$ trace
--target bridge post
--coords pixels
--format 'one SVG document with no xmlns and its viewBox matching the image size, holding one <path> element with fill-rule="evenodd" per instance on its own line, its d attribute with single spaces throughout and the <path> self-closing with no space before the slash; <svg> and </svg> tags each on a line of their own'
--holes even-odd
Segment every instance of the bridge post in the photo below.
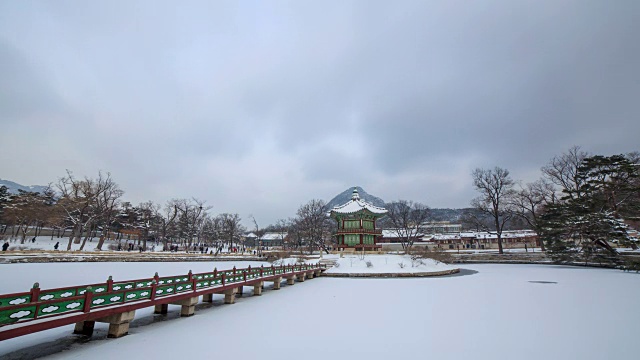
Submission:
<svg viewBox="0 0 640 360">
<path fill-rule="evenodd" d="M 39 296 L 40 292 L 39 283 L 37 282 L 36 281 L 33 285 L 33 286 L 30 291 L 30 302 L 36 302 L 40 301 Z"/>
<path fill-rule="evenodd" d="M 202 301 L 205 302 L 212 303 L 213 299 L 213 293 L 209 293 L 211 294 L 204 294 L 202 297 Z"/>
<path fill-rule="evenodd" d="M 129 326 L 130 321 L 134 318 L 135 314 L 135 310 L 112 315 L 101 318 L 94 320 L 97 322 L 109 323 L 108 338 L 118 338 L 124 336 L 128 334 Z"/>
<path fill-rule="evenodd" d="M 225 304 L 234 304 L 236 296 L 237 288 L 232 288 L 234 289 L 225 290 L 224 293 L 225 296 L 224 301 Z"/>
<path fill-rule="evenodd" d="M 254 289 L 253 294 L 254 296 L 258 296 L 262 295 L 263 285 L 264 287 L 264 283 L 265 282 L 261 281 L 255 284 L 254 285 Z"/>
<path fill-rule="evenodd" d="M 237 297 L 242 297 L 243 293 L 243 286 L 239 286 L 237 289 L 236 294 Z"/>
<path fill-rule="evenodd" d="M 294 285 L 295 283 L 295 275 L 290 275 L 292 276 L 287 277 L 287 285 Z"/>
<path fill-rule="evenodd" d="M 304 282 L 306 278 L 306 273 L 301 273 L 296 276 L 298 281 L 300 282 Z"/>
<path fill-rule="evenodd" d="M 282 278 L 281 276 L 276 278 L 272 281 L 274 282 L 273 290 L 279 290 L 281 287 Z"/>
<path fill-rule="evenodd" d="M 92 336 L 95 324 L 95 321 L 83 321 L 76 323 L 75 326 L 73 333 L 88 336 Z"/>
<path fill-rule="evenodd" d="M 188 317 L 194 315 L 195 310 L 195 306 L 198 302 L 200 297 L 196 296 L 192 297 L 172 303 L 172 304 L 177 305 L 181 305 L 181 317 Z"/>
<path fill-rule="evenodd" d="M 168 312 L 168 304 L 158 304 L 160 305 L 155 305 L 154 312 L 154 314 L 167 314 Z"/>
</svg>

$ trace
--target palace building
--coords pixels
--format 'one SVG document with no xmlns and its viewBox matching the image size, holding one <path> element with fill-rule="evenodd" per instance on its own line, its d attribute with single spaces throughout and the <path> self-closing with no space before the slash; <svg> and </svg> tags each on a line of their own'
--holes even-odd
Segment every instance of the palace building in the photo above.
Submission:
<svg viewBox="0 0 640 360">
<path fill-rule="evenodd" d="M 354 188 L 351 200 L 344 204 L 335 207 L 330 211 L 330 216 L 338 222 L 338 230 L 336 234 L 337 242 L 337 248 L 342 249 L 352 249 L 377 250 L 381 248 L 377 243 L 377 239 L 382 236 L 382 231 L 376 228 L 376 220 L 386 214 L 387 210 L 383 208 L 375 206 L 361 199 L 356 188 Z"/>
</svg>

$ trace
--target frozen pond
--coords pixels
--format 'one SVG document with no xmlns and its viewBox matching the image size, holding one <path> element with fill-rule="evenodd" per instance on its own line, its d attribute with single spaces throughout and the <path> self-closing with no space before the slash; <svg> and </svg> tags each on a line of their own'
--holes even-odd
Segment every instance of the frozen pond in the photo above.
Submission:
<svg viewBox="0 0 640 360">
<path fill-rule="evenodd" d="M 405 279 L 354 279 L 320 278 L 284 287 L 279 291 L 265 291 L 261 297 L 252 298 L 248 287 L 235 305 L 222 305 L 220 296 L 211 304 L 201 304 L 192 318 L 179 318 L 179 307 L 170 307 L 168 316 L 152 315 L 152 309 L 139 310 L 127 336 L 119 339 L 106 339 L 106 324 L 97 324 L 93 339 L 88 341 L 71 334 L 73 325 L 0 342 L 0 358 L 31 358 L 46 354 L 55 359 L 118 358 L 126 354 L 139 358 L 159 358 L 194 356 L 271 359 L 288 358 L 317 359 L 579 359 L 638 359 L 635 330 L 640 320 L 636 305 L 640 295 L 640 275 L 613 270 L 533 265 L 462 265 L 464 275 L 435 278 Z M 194 263 L 90 263 L 1 265 L 0 271 L 3 281 L 2 292 L 27 290 L 35 278 L 45 287 L 104 280 L 109 273 L 118 279 L 150 276 L 158 269 L 162 275 L 177 274 L 191 269 L 195 272 L 210 271 L 211 263 Z M 234 263 L 221 263 L 218 268 L 232 267 Z"/>
</svg>

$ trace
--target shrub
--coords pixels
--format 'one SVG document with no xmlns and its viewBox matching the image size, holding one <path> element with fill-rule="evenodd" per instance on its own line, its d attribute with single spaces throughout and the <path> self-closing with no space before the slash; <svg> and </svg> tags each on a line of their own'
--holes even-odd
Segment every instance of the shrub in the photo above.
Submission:
<svg viewBox="0 0 640 360">
<path fill-rule="evenodd" d="M 270 251 L 269 253 L 265 252 L 264 255 L 266 257 L 266 261 L 273 263 L 274 264 L 274 266 L 276 261 L 291 257 L 291 251 Z M 280 262 L 278 265 L 281 265 L 281 260 Z"/>
<path fill-rule="evenodd" d="M 422 248 L 414 247 L 406 253 L 411 257 L 412 261 L 416 261 L 420 260 L 422 265 L 424 264 L 423 259 L 431 259 L 438 263 L 451 263 L 453 260 L 453 256 L 449 253 L 443 250 L 439 249 L 435 249 L 431 250 L 426 247 Z"/>
<path fill-rule="evenodd" d="M 367 268 L 369 268 L 373 267 L 373 266 L 372 262 L 368 260 L 367 262 L 366 260 L 366 264 Z"/>
</svg>

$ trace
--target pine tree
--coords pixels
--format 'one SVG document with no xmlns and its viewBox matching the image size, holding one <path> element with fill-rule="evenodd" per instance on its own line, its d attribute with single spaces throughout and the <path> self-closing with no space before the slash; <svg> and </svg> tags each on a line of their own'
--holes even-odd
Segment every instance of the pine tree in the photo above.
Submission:
<svg viewBox="0 0 640 360">
<path fill-rule="evenodd" d="M 598 156 L 586 157 L 577 171 L 580 186 L 574 189 L 564 189 L 564 195 L 559 203 L 549 206 L 541 219 L 541 238 L 546 242 L 548 255 L 556 262 L 571 262 L 578 261 L 619 264 L 620 260 L 617 252 L 610 246 L 610 242 L 619 242 L 625 245 L 631 244 L 624 218 L 637 213 L 639 203 L 637 194 L 640 190 L 638 184 L 639 168 L 623 155 L 606 156 Z"/>
</svg>

